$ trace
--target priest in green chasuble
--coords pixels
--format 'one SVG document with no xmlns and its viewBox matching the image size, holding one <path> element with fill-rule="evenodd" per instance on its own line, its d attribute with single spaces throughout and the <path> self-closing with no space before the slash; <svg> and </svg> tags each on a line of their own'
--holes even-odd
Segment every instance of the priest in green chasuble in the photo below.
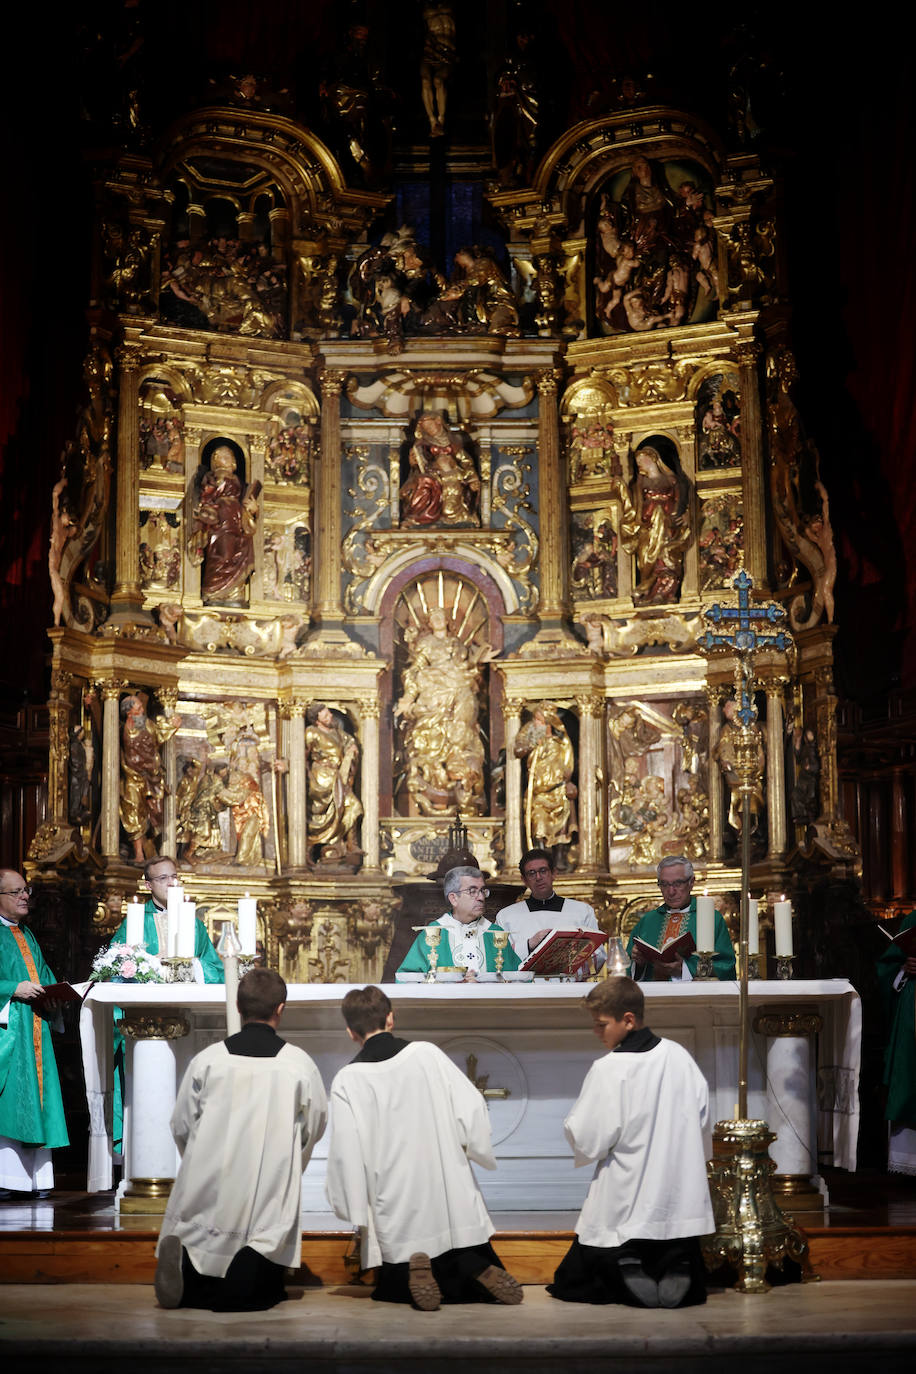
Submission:
<svg viewBox="0 0 916 1374">
<path fill-rule="evenodd" d="M 657 868 L 658 883 L 664 900 L 660 906 L 646 913 L 638 920 L 629 937 L 627 951 L 633 961 L 633 976 L 638 981 L 691 981 L 696 975 L 698 960 L 696 952 L 684 959 L 675 959 L 673 964 L 654 964 L 639 961 L 633 954 L 633 941 L 638 938 L 660 950 L 671 941 L 688 932 L 697 940 L 697 901 L 692 895 L 695 878 L 692 862 L 682 856 L 669 856 L 661 861 Z M 736 979 L 736 962 L 734 950 L 722 913 L 716 910 L 714 914 L 714 956 L 712 962 L 714 976 L 721 981 Z"/>
<path fill-rule="evenodd" d="M 437 968 L 463 967 L 467 970 L 465 981 L 473 981 L 477 973 L 483 971 L 496 972 L 497 950 L 494 941 L 486 933 L 504 929 L 484 917 L 484 904 L 488 894 L 482 872 L 470 866 L 459 866 L 448 871 L 443 884 L 444 894 L 451 910 L 428 925 L 441 929 L 437 949 Z M 404 973 L 427 973 L 429 969 L 429 946 L 425 932 L 421 930 L 396 972 L 396 980 Z M 503 953 L 502 969 L 515 971 L 522 962 L 508 941 Z"/>
<path fill-rule="evenodd" d="M 889 1126 L 888 1171 L 916 1176 L 916 947 L 904 939 L 905 932 L 916 932 L 916 909 L 905 916 L 898 933 L 900 943 L 891 943 L 878 961 L 877 972 L 888 1020 L 889 1034 L 884 1066 L 884 1083 L 887 1089 L 885 1113 Z"/>
<path fill-rule="evenodd" d="M 44 959 L 36 938 L 23 924 L 28 914 L 30 890 L 20 874 L 12 870 L 0 870 L 0 1196 L 43 1194 L 54 1186 L 51 1150 L 69 1144 L 49 1023 L 33 1006 L 43 989 L 57 981 Z"/>
</svg>

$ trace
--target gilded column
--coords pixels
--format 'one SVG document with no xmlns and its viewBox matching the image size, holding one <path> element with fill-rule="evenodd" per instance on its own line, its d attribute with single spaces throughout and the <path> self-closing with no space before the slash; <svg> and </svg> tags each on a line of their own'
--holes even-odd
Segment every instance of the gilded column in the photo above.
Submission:
<svg viewBox="0 0 916 1374">
<path fill-rule="evenodd" d="M 767 706 L 766 739 L 767 769 L 767 799 L 770 860 L 781 858 L 785 852 L 787 839 L 787 812 L 785 790 L 785 767 L 782 689 L 783 683 L 779 679 L 766 682 Z"/>
<path fill-rule="evenodd" d="M 723 804 L 721 778 L 715 753 L 719 738 L 721 721 L 720 710 L 721 703 L 725 694 L 721 687 L 706 687 L 709 726 L 708 763 L 709 855 L 711 861 L 722 861 L 724 843 L 723 832 Z"/>
<path fill-rule="evenodd" d="M 340 369 L 325 369 L 321 375 L 322 402 L 321 407 L 321 452 L 317 467 L 317 501 L 315 611 L 322 623 L 342 620 L 343 614 L 340 589 L 341 575 L 340 551 L 341 547 L 340 472 L 341 441 L 340 432 L 340 397 L 346 375 Z"/>
<path fill-rule="evenodd" d="M 174 732 L 162 745 L 162 751 L 166 788 L 163 809 L 163 825 L 161 847 L 162 853 L 177 857 L 177 793 L 178 781 L 177 742 Z M 172 717 L 177 711 L 178 692 L 176 688 L 161 688 L 155 693 L 167 717 Z"/>
<path fill-rule="evenodd" d="M 541 585 L 540 620 L 562 620 L 567 613 L 567 513 L 560 452 L 557 392 L 562 373 L 552 368 L 541 371 L 536 378 L 539 397 L 538 429 L 539 522 Z"/>
<path fill-rule="evenodd" d="M 125 346 L 120 351 L 116 522 L 116 586 L 112 598 L 112 618 L 135 618 L 143 606 L 139 578 L 139 431 L 138 376 L 140 359 L 135 349 Z"/>
<path fill-rule="evenodd" d="M 299 870 L 306 868 L 307 856 L 306 761 L 304 720 L 306 704 L 301 698 L 294 698 L 285 705 L 288 716 L 288 752 L 289 764 L 288 787 L 288 852 L 290 869 Z"/>
<path fill-rule="evenodd" d="M 119 792 L 120 788 L 119 727 L 119 695 L 127 685 L 119 679 L 112 679 L 95 684 L 103 700 L 103 722 L 101 788 L 101 845 L 103 857 L 117 859 L 119 855 Z"/>
<path fill-rule="evenodd" d="M 363 807 L 362 836 L 362 848 L 364 852 L 363 870 L 378 870 L 380 866 L 379 807 L 379 769 L 380 755 L 379 732 L 380 702 L 375 696 L 360 701 L 359 706 L 362 743 L 361 796 Z"/>
<path fill-rule="evenodd" d="M 580 744 L 578 798 L 579 832 L 579 872 L 596 870 L 598 863 L 597 822 L 598 817 L 597 794 L 600 719 L 603 699 L 597 694 L 577 699 L 580 723 Z"/>
<path fill-rule="evenodd" d="M 48 820 L 55 826 L 67 826 L 69 819 L 68 790 L 69 726 L 71 711 L 69 692 L 73 682 L 73 673 L 56 667 L 52 672 L 49 705 L 49 739 Z"/>
<path fill-rule="evenodd" d="M 505 790 L 505 868 L 507 872 L 516 870 L 522 854 L 522 763 L 515 753 L 515 742 L 520 726 L 522 702 L 515 699 L 506 699 L 503 706 L 506 759 Z"/>
<path fill-rule="evenodd" d="M 765 458 L 762 441 L 763 419 L 761 412 L 759 382 L 760 345 L 753 339 L 738 343 L 737 354 L 741 380 L 741 429 L 745 567 L 758 589 L 766 585 L 767 573 L 765 507 Z"/>
</svg>

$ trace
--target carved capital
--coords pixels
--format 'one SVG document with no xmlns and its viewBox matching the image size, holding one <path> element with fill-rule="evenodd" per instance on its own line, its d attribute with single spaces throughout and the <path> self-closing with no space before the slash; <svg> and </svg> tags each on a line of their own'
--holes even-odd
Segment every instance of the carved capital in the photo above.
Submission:
<svg viewBox="0 0 916 1374">
<path fill-rule="evenodd" d="M 69 690 L 75 679 L 74 674 L 66 669 L 54 668 L 51 675 L 51 697 L 66 699 Z"/>
<path fill-rule="evenodd" d="M 358 703 L 358 710 L 360 719 L 365 720 L 372 719 L 379 720 L 381 711 L 381 703 L 377 695 L 370 698 L 360 699 Z"/>
<path fill-rule="evenodd" d="M 286 717 L 291 720 L 304 718 L 308 707 L 309 702 L 305 698 L 299 697 L 293 697 L 284 703 Z"/>
<path fill-rule="evenodd" d="M 161 687 L 156 690 L 156 697 L 165 712 L 172 716 L 176 713 L 178 701 L 178 691 L 177 687 Z"/>
<path fill-rule="evenodd" d="M 504 702 L 504 719 L 512 718 L 519 719 L 524 708 L 524 703 L 522 699 L 512 698 L 507 698 Z"/>
<path fill-rule="evenodd" d="M 127 1010 L 121 1023 L 121 1027 L 124 1033 L 134 1039 L 145 1040 L 170 1040 L 182 1038 L 190 1032 L 190 1020 L 181 1012 L 154 1012 L 145 1010 L 134 1012 Z"/>
<path fill-rule="evenodd" d="M 104 703 L 112 699 L 117 700 L 122 692 L 126 690 L 128 684 L 125 679 L 117 678 L 110 678 L 96 681 L 94 685 Z"/>
<path fill-rule="evenodd" d="M 576 697 L 576 704 L 581 718 L 600 718 L 604 708 L 604 696 L 599 692 L 595 691 L 585 695 Z"/>
<path fill-rule="evenodd" d="M 750 368 L 756 368 L 763 353 L 763 348 L 757 340 L 747 339 L 739 342 L 736 347 L 735 352 L 736 359 L 740 366 Z"/>
<path fill-rule="evenodd" d="M 328 368 L 321 371 L 319 379 L 323 393 L 326 398 L 339 397 L 346 384 L 346 374 L 343 369 Z"/>
<path fill-rule="evenodd" d="M 535 381 L 539 395 L 544 397 L 556 395 L 563 376 L 562 370 L 551 368 L 546 368 L 538 371 L 535 375 Z"/>
</svg>

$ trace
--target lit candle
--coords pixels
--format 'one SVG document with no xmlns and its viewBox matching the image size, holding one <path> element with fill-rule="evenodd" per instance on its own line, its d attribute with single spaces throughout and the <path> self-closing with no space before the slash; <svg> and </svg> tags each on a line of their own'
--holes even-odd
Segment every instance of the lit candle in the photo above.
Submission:
<svg viewBox="0 0 916 1374">
<path fill-rule="evenodd" d="M 127 903 L 125 943 L 134 947 L 144 945 L 144 925 L 145 903 L 138 899 Z"/>
<path fill-rule="evenodd" d="M 195 949 L 196 923 L 196 904 L 192 901 L 183 901 L 180 906 L 178 919 L 176 949 L 176 957 L 184 959 L 190 959 L 194 957 Z"/>
<path fill-rule="evenodd" d="M 238 935 L 242 956 L 254 956 L 256 952 L 256 932 L 257 898 L 251 898 L 247 891 L 245 897 L 238 900 Z"/>
<path fill-rule="evenodd" d="M 792 918 L 792 911 L 791 902 L 783 899 L 774 903 L 775 947 L 777 957 L 788 958 L 793 957 Z"/>
<path fill-rule="evenodd" d="M 715 948 L 715 939 L 714 900 L 705 890 L 703 895 L 697 898 L 697 950 L 702 953 L 711 953 Z"/>
<path fill-rule="evenodd" d="M 166 957 L 176 957 L 179 919 L 181 906 L 184 900 L 184 892 L 180 885 L 175 883 L 167 889 L 166 930 Z"/>
<path fill-rule="evenodd" d="M 758 901 L 748 897 L 748 932 L 747 951 L 749 956 L 759 955 L 759 934 Z"/>
</svg>

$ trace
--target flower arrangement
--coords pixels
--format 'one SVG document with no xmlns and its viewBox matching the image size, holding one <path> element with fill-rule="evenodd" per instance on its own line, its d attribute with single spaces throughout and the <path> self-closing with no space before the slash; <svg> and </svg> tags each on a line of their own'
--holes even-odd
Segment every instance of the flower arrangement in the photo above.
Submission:
<svg viewBox="0 0 916 1374">
<path fill-rule="evenodd" d="M 97 954 L 92 965 L 91 981 L 115 981 L 145 983 L 163 983 L 168 981 L 159 959 L 141 947 L 115 943 Z"/>
</svg>

